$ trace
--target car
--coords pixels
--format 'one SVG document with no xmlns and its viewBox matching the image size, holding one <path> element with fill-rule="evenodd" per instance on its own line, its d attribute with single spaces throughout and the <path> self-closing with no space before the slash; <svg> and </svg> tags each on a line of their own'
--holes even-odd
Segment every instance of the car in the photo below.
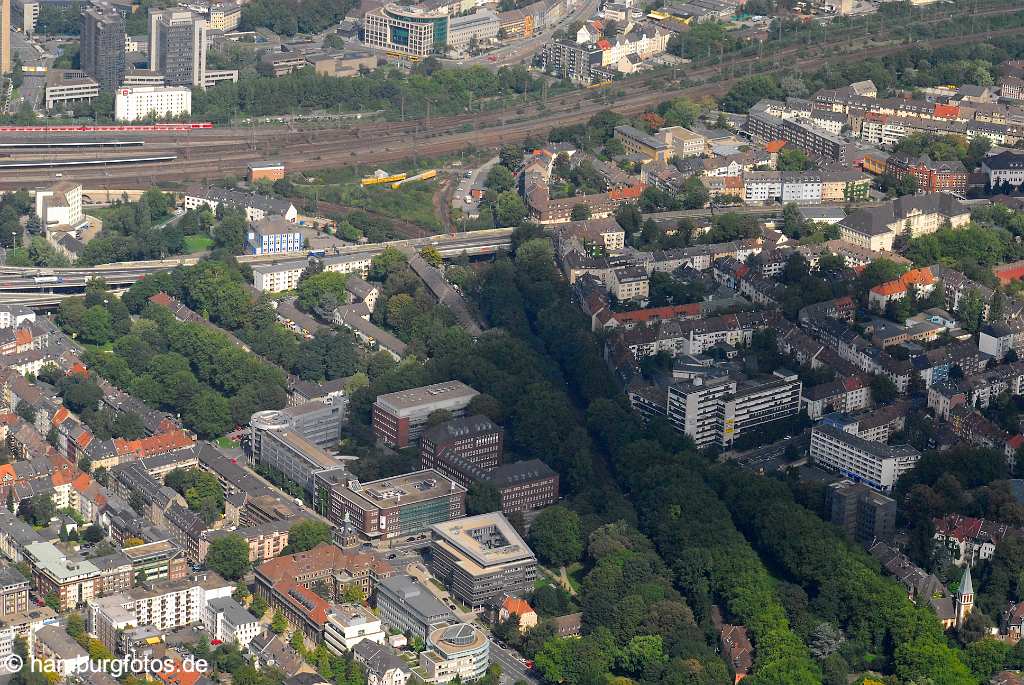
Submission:
<svg viewBox="0 0 1024 685">
<path fill-rule="evenodd" d="M 472 178 L 473 174 L 471 171 L 467 171 L 466 173 L 465 171 L 464 178 L 468 179 L 471 178 Z"/>
<path fill-rule="evenodd" d="M 386 559 L 389 560 L 395 559 L 397 556 L 398 555 L 393 553 L 388 555 L 387 555 Z"/>
<path fill-rule="evenodd" d="M 411 536 L 406 539 L 406 542 L 412 542 L 416 540 L 416 538 L 415 536 Z"/>
</svg>

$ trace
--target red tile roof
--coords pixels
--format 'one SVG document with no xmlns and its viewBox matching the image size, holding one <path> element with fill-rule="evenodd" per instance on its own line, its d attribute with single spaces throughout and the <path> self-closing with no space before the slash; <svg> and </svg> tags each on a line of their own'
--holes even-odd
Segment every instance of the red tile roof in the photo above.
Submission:
<svg viewBox="0 0 1024 685">
<path fill-rule="evenodd" d="M 15 331 L 15 341 L 18 346 L 27 345 L 32 343 L 33 338 L 31 330 L 24 328 L 20 328 Z"/>
<path fill-rule="evenodd" d="M 699 303 L 649 308 L 625 312 L 616 312 L 613 317 L 619 321 L 648 322 L 655 319 L 667 319 L 681 315 L 695 317 L 700 315 L 701 307 Z"/>
<path fill-rule="evenodd" d="M 195 444 L 195 439 L 188 433 L 181 429 L 174 430 L 135 440 L 126 440 L 122 438 L 115 438 L 113 442 L 118 455 L 134 454 L 140 458 L 162 454 L 178 449 L 189 447 Z"/>
<path fill-rule="evenodd" d="M 524 600 L 516 597 L 506 597 L 502 604 L 503 608 L 511 614 L 520 616 L 531 613 L 535 613 L 531 606 Z"/>
<path fill-rule="evenodd" d="M 597 47 L 603 50 L 607 50 L 611 48 L 611 44 L 607 40 L 603 38 L 596 43 Z"/>
<path fill-rule="evenodd" d="M 776 153 L 780 151 L 786 144 L 786 140 L 772 140 L 765 143 L 765 150 L 770 153 Z"/>
<path fill-rule="evenodd" d="M 954 105 L 939 104 L 935 104 L 933 113 L 935 117 L 955 119 L 959 116 L 960 111 L 958 106 Z"/>
<path fill-rule="evenodd" d="M 617 189 L 610 190 L 608 194 L 610 199 L 614 201 L 616 200 L 637 199 L 641 196 L 644 189 L 644 184 L 638 184 L 638 185 Z"/>
</svg>

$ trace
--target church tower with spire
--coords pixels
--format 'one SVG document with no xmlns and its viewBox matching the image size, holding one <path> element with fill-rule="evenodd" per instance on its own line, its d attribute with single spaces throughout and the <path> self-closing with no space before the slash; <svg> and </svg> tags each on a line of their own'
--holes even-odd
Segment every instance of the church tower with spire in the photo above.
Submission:
<svg viewBox="0 0 1024 685">
<path fill-rule="evenodd" d="M 958 589 L 954 597 L 955 619 L 955 626 L 957 630 L 961 629 L 965 623 L 973 608 L 974 600 L 974 594 L 969 564 L 965 569 L 963 576 Z"/>
</svg>

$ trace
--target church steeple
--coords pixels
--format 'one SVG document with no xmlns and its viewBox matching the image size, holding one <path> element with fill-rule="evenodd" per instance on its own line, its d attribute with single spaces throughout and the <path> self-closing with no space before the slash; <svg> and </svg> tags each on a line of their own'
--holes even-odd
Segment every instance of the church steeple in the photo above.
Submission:
<svg viewBox="0 0 1024 685">
<path fill-rule="evenodd" d="M 954 597 L 954 601 L 956 620 L 956 628 L 960 629 L 965 623 L 973 608 L 974 598 L 974 594 L 972 580 L 969 566 L 967 564 L 958 589 Z"/>
</svg>

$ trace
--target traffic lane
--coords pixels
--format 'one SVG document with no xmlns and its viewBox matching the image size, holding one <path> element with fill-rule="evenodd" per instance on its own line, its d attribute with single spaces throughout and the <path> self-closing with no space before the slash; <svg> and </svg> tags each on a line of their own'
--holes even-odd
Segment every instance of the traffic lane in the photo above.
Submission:
<svg viewBox="0 0 1024 685">
<path fill-rule="evenodd" d="M 540 683 L 522 663 L 519 659 L 518 655 L 497 645 L 493 638 L 489 638 L 490 644 L 489 648 L 490 652 L 491 661 L 496 662 L 501 666 L 503 674 L 508 676 L 512 680 L 524 680 L 530 683 Z"/>
</svg>

